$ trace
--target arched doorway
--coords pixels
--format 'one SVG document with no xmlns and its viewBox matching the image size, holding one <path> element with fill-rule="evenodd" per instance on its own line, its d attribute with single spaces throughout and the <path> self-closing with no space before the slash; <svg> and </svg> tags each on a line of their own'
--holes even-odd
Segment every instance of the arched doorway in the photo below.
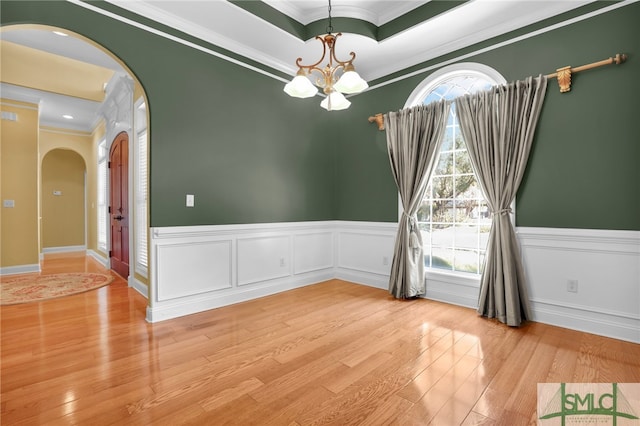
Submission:
<svg viewBox="0 0 640 426">
<path fill-rule="evenodd" d="M 42 219 L 41 223 L 42 247 L 42 252 L 69 251 L 82 249 L 86 243 L 86 224 L 85 220 L 86 200 L 86 167 L 85 162 L 81 155 L 73 151 L 65 149 L 55 149 L 50 151 L 43 157 L 41 168 L 41 203 Z"/>
<path fill-rule="evenodd" d="M 57 162 L 43 161 L 45 153 L 57 148 L 79 152 L 84 159 L 86 172 L 84 206 L 85 214 L 80 222 L 85 229 L 83 241 L 75 246 L 86 247 L 86 253 L 110 267 L 111 235 L 107 230 L 104 243 L 100 243 L 100 222 L 104 220 L 109 228 L 108 202 L 111 185 L 108 179 L 101 179 L 99 160 L 101 151 L 109 152 L 116 135 L 124 131 L 129 140 L 127 164 L 131 178 L 127 183 L 128 205 L 147 221 L 148 207 L 132 201 L 136 195 L 134 177 L 147 176 L 146 167 L 148 107 L 141 109 L 144 116 L 144 139 L 140 138 L 139 119 L 134 119 L 134 103 L 148 104 L 142 86 L 122 61 L 101 46 L 79 34 L 63 29 L 40 25 L 11 25 L 2 27 L 3 63 L 12 65 L 13 74 L 3 72 L 2 97 L 22 102 L 15 107 L 36 110 L 40 120 L 32 120 L 36 128 L 30 130 L 30 143 L 37 145 L 30 148 L 29 155 L 40 156 L 39 165 L 55 169 Z M 28 261 L 17 261 L 29 265 L 21 271 L 30 272 L 39 266 L 32 260 L 42 254 L 42 249 L 51 244 L 48 233 L 51 228 L 50 220 L 43 216 L 45 190 L 59 201 L 66 195 L 53 195 L 54 188 L 45 188 L 45 181 L 38 178 L 39 184 L 29 187 L 39 201 L 37 211 L 26 226 L 37 230 L 38 238 L 30 244 Z M 129 223 L 130 231 L 126 237 L 129 246 L 144 245 L 146 262 L 147 226 L 139 226 L 145 233 L 136 228 L 134 220 Z M 146 295 L 148 277 L 137 270 L 123 274 L 130 284 Z M 33 68 L 34 58 L 39 61 L 55 58 L 51 66 L 41 61 L 36 68 L 48 71 L 40 73 L 23 73 L 19 68 L 20 64 L 29 63 Z M 58 135 L 43 147 L 38 135 L 44 132 Z M 135 265 L 136 258 L 135 250 L 127 250 L 125 263 Z M 88 139 L 88 146 L 79 147 L 75 137 L 79 134 Z M 3 170 L 3 180 L 21 182 L 22 176 L 6 176 Z M 74 72 L 69 72 L 63 67 L 70 61 L 76 67 Z M 122 104 L 114 103 L 113 98 L 130 106 L 124 115 Z M 31 55 L 30 61 L 23 61 L 14 55 Z M 137 173 L 136 164 L 144 164 L 144 173 Z M 145 161 L 139 161 L 139 152 L 145 152 Z M 144 150 L 138 150 L 134 143 L 146 145 Z M 108 200 L 101 206 L 100 193 Z M 89 125 L 84 127 L 73 124 L 83 121 Z M 76 106 L 73 114 L 66 110 Z M 38 174 L 44 172 L 39 166 Z M 82 87 L 84 91 L 73 91 Z M 123 100 L 123 89 L 127 98 Z M 148 200 L 146 194 L 141 199 Z"/>
</svg>

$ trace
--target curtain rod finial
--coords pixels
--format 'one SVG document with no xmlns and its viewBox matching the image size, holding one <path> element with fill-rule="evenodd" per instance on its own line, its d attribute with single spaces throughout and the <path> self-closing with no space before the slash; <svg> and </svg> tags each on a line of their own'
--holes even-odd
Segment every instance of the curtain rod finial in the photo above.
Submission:
<svg viewBox="0 0 640 426">
<path fill-rule="evenodd" d="M 616 54 L 614 61 L 618 65 L 626 61 L 628 57 L 627 55 L 623 53 L 624 54 Z"/>
</svg>

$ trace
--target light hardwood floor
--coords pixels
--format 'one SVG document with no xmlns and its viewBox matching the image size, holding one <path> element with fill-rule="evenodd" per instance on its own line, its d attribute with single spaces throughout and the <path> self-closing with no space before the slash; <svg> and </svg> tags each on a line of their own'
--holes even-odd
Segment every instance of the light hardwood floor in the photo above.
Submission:
<svg viewBox="0 0 640 426">
<path fill-rule="evenodd" d="M 640 345 L 535 323 L 515 329 L 477 316 L 474 310 L 425 300 L 397 301 L 382 290 L 335 280 L 252 301 L 154 324 L 145 323 L 145 300 L 118 277 L 114 283 L 98 290 L 51 301 L 2 307 L 1 425 L 69 424 L 92 425 L 316 425 L 321 424 L 344 425 L 524 425 L 536 423 L 537 382 L 640 382 Z M 47 256 L 42 273 L 101 270 L 99 264 L 81 255 Z"/>
</svg>

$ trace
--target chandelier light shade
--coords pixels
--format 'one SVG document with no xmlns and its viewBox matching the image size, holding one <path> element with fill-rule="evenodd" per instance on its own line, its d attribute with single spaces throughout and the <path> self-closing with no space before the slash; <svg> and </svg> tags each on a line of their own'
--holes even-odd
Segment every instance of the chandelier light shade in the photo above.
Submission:
<svg viewBox="0 0 640 426">
<path fill-rule="evenodd" d="M 284 91 L 292 97 L 305 98 L 314 96 L 318 91 L 318 87 L 323 89 L 326 96 L 320 106 L 329 111 L 347 109 L 351 104 L 343 94 L 352 94 L 359 93 L 368 88 L 367 82 L 360 77 L 355 70 L 353 63 L 356 56 L 354 52 L 350 52 L 350 59 L 341 62 L 336 56 L 335 49 L 336 41 L 343 33 L 332 34 L 331 17 L 331 0 L 329 0 L 329 24 L 327 28 L 327 35 L 314 37 L 322 43 L 323 51 L 321 58 L 315 63 L 308 65 L 302 65 L 302 58 L 297 58 L 296 63 L 298 71 L 293 80 L 285 85 Z M 326 58 L 327 62 L 324 68 L 320 65 Z M 316 80 L 314 84 L 310 78 Z"/>
<path fill-rule="evenodd" d="M 343 94 L 337 91 L 332 91 L 334 92 L 329 93 L 321 103 L 321 107 L 329 111 L 340 110 L 347 109 L 352 103 L 346 99 Z"/>
<path fill-rule="evenodd" d="M 317 87 L 313 85 L 307 77 L 302 70 L 300 71 L 292 81 L 286 84 L 284 90 L 287 94 L 293 97 L 302 98 L 306 98 L 311 97 L 316 95 L 318 91 Z"/>
</svg>

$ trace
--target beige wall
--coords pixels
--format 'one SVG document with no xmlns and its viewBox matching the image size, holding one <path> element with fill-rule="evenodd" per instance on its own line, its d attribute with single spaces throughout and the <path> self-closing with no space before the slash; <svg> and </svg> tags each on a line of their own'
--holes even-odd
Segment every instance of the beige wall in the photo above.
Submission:
<svg viewBox="0 0 640 426">
<path fill-rule="evenodd" d="M 38 136 L 38 105 L 2 99 L 0 103 L 2 112 L 12 112 L 18 115 L 17 121 L 1 120 L 0 125 L 0 180 L 0 199 L 5 200 L 13 200 L 16 205 L 12 208 L 2 207 L 0 219 L 0 267 L 4 268 L 18 266 L 39 265 L 40 242 L 39 237 L 39 210 L 38 193 L 39 187 Z"/>
<path fill-rule="evenodd" d="M 42 249 L 85 245 L 85 162 L 79 154 L 67 149 L 55 149 L 48 152 L 43 158 L 41 171 L 42 181 L 41 209 L 42 213 Z"/>
<path fill-rule="evenodd" d="M 97 246 L 97 174 L 98 142 L 104 137 L 105 127 L 103 121 L 90 133 L 54 128 L 38 128 L 37 105 L 29 105 L 33 112 L 27 121 L 21 119 L 16 125 L 3 121 L 0 143 L 9 140 L 2 148 L 2 199 L 16 199 L 16 208 L 1 210 L 2 227 L 1 256 L 0 266 L 22 266 L 39 263 L 39 256 L 43 248 L 83 245 L 106 258 L 108 254 L 99 250 Z M 4 41 L 0 41 L 3 58 L 10 56 L 17 60 L 1 62 L 0 73 L 4 82 L 100 101 L 104 98 L 103 85 L 113 76 L 113 71 L 104 69 L 35 50 Z M 82 222 L 83 237 L 78 237 L 78 226 L 71 228 L 71 224 L 59 226 L 70 214 L 67 208 L 55 207 L 55 203 L 68 202 L 71 192 L 61 187 L 61 182 L 71 179 L 62 172 L 64 168 L 76 169 L 79 162 L 75 161 L 71 150 L 82 158 L 86 172 L 83 213 L 81 218 L 74 213 L 71 222 L 77 225 Z M 144 95 L 144 89 L 134 77 L 134 100 Z M 23 162 L 31 163 L 28 168 L 12 160 L 18 154 Z M 18 209 L 31 209 L 28 215 L 18 214 Z M 61 190 L 63 195 L 53 198 L 53 190 Z M 148 280 L 136 273 L 136 278 L 146 284 Z M 18 140 L 30 140 L 26 145 L 13 143 Z M 19 25 L 12 29 L 27 29 L 31 26 Z M 46 211 L 40 212 L 42 203 L 46 203 Z M 29 206 L 24 202 L 25 198 L 33 201 Z M 24 108 L 19 102 L 6 101 Z M 17 193 L 21 195 L 8 197 L 4 195 Z M 86 38 L 88 43 L 104 50 Z M 131 205 L 132 219 L 135 206 Z M 131 180 L 135 176 L 131 167 Z M 45 177 L 39 176 L 44 171 Z"/>
<path fill-rule="evenodd" d="M 93 155 L 92 137 L 89 133 L 70 130 L 46 127 L 41 127 L 40 132 L 40 161 L 42 176 L 42 184 L 41 201 L 43 208 L 42 212 L 41 233 L 42 248 L 63 247 L 81 245 L 85 245 L 85 200 L 83 184 L 81 217 L 77 208 L 79 200 L 74 190 L 65 192 L 60 196 L 53 196 L 51 191 L 61 189 L 52 187 L 54 183 L 58 186 L 62 185 L 60 181 L 66 179 L 68 188 L 74 188 L 72 182 L 80 180 L 78 163 L 82 161 L 82 178 L 84 182 L 84 171 L 86 171 L 86 178 L 87 200 L 90 196 L 89 191 L 96 186 L 95 179 L 96 167 Z M 63 208 L 71 208 L 70 215 L 63 219 Z M 87 204 L 86 213 L 88 217 L 92 214 L 92 209 Z M 69 159 L 75 158 L 69 153 L 75 153 L 78 157 L 75 162 Z M 70 168 L 67 176 L 62 168 Z M 57 221 L 61 221 L 58 227 L 54 225 Z M 87 231 L 90 235 L 92 231 L 88 226 Z M 75 179 L 70 175 L 75 173 Z M 81 230 L 82 236 L 77 236 Z M 64 161 L 71 161 L 67 165 Z M 76 223 L 74 227 L 70 222 Z"/>
</svg>

